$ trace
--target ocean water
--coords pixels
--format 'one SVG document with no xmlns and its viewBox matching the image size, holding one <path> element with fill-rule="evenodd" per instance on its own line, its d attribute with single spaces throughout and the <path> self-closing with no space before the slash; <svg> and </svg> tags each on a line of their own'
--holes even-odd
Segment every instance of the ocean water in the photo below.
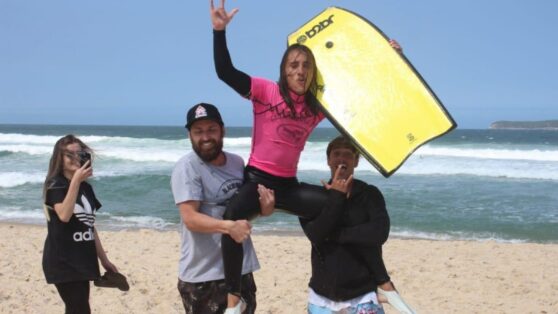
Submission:
<svg viewBox="0 0 558 314">
<path fill-rule="evenodd" d="M 492 240 L 514 242 L 558 243 L 558 131 L 526 130 L 465 130 L 457 129 L 417 150 L 393 176 L 387 179 L 383 177 L 365 160 L 361 160 L 355 175 L 362 180 L 378 186 L 385 196 L 392 224 L 391 236 L 436 239 Z M 41 201 L 41 191 L 53 145 L 58 138 L 69 133 L 76 134 L 95 150 L 94 177 L 90 180 L 103 206 L 98 215 L 97 224 L 104 229 L 143 228 L 176 229 L 179 222 L 178 212 L 173 203 L 169 180 L 173 165 L 182 155 L 192 150 L 183 127 L 0 125 L 0 221 L 39 224 L 45 224 Z M 316 129 L 307 144 L 299 165 L 299 177 L 301 181 L 318 184 L 329 177 L 326 161 L 325 149 L 329 140 L 337 135 L 336 129 Z M 225 149 L 240 155 L 246 160 L 250 150 L 250 128 L 226 128 Z M 254 223 L 255 229 L 287 232 L 300 231 L 296 218 L 282 213 L 277 213 L 269 217 L 257 219 Z"/>
</svg>

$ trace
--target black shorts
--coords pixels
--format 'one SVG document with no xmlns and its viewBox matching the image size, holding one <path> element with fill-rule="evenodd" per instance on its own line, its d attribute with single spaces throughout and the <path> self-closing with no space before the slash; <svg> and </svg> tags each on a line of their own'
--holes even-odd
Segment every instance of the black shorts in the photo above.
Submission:
<svg viewBox="0 0 558 314">
<path fill-rule="evenodd" d="M 190 283 L 182 281 L 179 278 L 177 287 L 181 296 L 184 307 L 187 314 L 212 314 L 223 313 L 227 306 L 227 289 L 224 280 L 220 280 L 197 283 Z M 244 313 L 251 314 L 255 313 L 256 305 L 256 287 L 252 272 L 242 276 L 241 280 L 242 290 L 241 296 L 246 304 L 246 309 Z"/>
</svg>

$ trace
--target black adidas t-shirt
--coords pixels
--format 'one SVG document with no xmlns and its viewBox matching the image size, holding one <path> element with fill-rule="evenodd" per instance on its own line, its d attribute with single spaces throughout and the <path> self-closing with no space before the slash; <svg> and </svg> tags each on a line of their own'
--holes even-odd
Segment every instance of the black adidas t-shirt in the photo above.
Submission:
<svg viewBox="0 0 558 314">
<path fill-rule="evenodd" d="M 54 210 L 54 204 L 62 203 L 68 191 L 70 181 L 62 176 L 57 176 L 47 183 L 47 188 L 45 204 L 49 207 L 46 212 L 49 217 L 47 224 L 48 232 L 43 253 L 43 270 L 48 283 L 57 283 L 98 279 L 100 275 L 95 245 L 94 232 L 95 213 L 102 206 L 95 196 L 91 186 L 86 181 L 80 184 L 78 195 L 73 215 L 67 223 L 62 222 Z"/>
</svg>

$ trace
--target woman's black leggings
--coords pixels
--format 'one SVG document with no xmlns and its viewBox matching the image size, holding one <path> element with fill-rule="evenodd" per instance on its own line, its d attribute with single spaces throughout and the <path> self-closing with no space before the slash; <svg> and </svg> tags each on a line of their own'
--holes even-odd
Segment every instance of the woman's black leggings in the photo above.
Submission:
<svg viewBox="0 0 558 314">
<path fill-rule="evenodd" d="M 54 284 L 65 305 L 65 314 L 87 314 L 91 313 L 89 302 L 90 288 L 90 281 L 79 281 L 75 282 L 70 282 L 60 283 Z"/>
<path fill-rule="evenodd" d="M 256 185 L 261 184 L 274 191 L 276 204 L 275 207 L 301 217 L 310 219 L 316 217 L 325 205 L 327 200 L 327 193 L 322 187 L 299 183 L 296 177 L 289 178 L 285 178 L 274 176 L 252 167 L 247 166 L 244 172 L 244 183 L 239 189 L 237 195 L 230 200 L 223 219 L 230 220 L 254 219 L 260 212 L 259 196 Z M 225 280 L 229 293 L 239 295 L 241 290 L 241 275 L 243 260 L 243 249 L 242 244 L 237 243 L 228 235 L 222 235 L 222 251 L 224 264 Z"/>
</svg>

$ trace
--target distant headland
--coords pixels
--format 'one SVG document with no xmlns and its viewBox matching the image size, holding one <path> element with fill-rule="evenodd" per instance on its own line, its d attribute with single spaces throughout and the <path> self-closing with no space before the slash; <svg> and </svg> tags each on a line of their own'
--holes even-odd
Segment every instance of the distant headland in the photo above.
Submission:
<svg viewBox="0 0 558 314">
<path fill-rule="evenodd" d="M 546 120 L 544 121 L 498 121 L 491 123 L 490 128 L 493 129 L 535 129 L 554 130 L 558 130 L 558 120 Z"/>
</svg>

